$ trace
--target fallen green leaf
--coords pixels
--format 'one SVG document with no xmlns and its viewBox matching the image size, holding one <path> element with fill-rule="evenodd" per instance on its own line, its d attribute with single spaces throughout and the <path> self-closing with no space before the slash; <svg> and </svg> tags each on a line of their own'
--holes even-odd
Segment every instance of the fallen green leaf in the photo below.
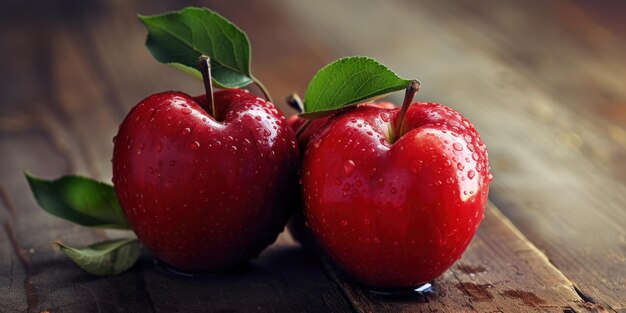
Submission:
<svg viewBox="0 0 626 313">
<path fill-rule="evenodd" d="M 78 249 L 69 247 L 59 242 L 54 243 L 60 247 L 61 251 L 65 254 L 75 263 L 84 270 L 94 275 L 101 276 L 107 276 L 116 275 L 127 270 L 135 264 L 140 255 L 140 247 L 137 239 L 116 239 L 97 243 L 84 248 Z"/>
<path fill-rule="evenodd" d="M 25 173 L 26 178 L 33 194 L 41 208 L 51 214 L 83 226 L 123 229 L 131 229 L 124 215 L 117 198 L 113 186 L 80 176 L 64 176 L 56 180 L 45 180 Z"/>
</svg>

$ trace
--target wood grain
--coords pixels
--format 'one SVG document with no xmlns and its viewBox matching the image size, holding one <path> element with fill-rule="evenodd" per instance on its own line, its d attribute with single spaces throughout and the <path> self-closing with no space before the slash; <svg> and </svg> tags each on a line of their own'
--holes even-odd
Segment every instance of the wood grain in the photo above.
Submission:
<svg viewBox="0 0 626 313">
<path fill-rule="evenodd" d="M 532 312 L 536 311 L 559 312 L 577 312 L 601 310 L 601 307 L 583 301 L 575 291 L 571 282 L 549 263 L 543 254 L 535 247 L 492 205 L 487 205 L 485 218 L 476 236 L 463 256 L 453 267 L 433 283 L 433 291 L 421 294 L 378 295 L 349 281 L 342 272 L 331 266 L 331 270 L 339 272 L 337 278 L 347 295 L 358 309 L 363 312 L 459 312 L 463 311 L 490 312 Z"/>
<path fill-rule="evenodd" d="M 418 76 L 424 84 L 422 98 L 447 103 L 474 121 L 490 149 L 495 178 L 490 197 L 524 233 L 524 236 L 493 206 L 464 258 L 435 283 L 435 293 L 423 297 L 377 296 L 364 290 L 331 265 L 322 266 L 315 255 L 296 245 L 287 233 L 239 274 L 187 279 L 162 272 L 148 252 L 131 271 L 112 278 L 95 278 L 82 272 L 49 244 L 56 238 L 79 247 L 108 237 L 129 236 L 124 232 L 104 232 L 79 227 L 50 216 L 35 206 L 21 171 L 50 178 L 72 172 L 110 181 L 111 139 L 129 108 L 150 93 L 171 89 L 200 94 L 202 87 L 196 80 L 155 62 L 143 45 L 145 33 L 135 14 L 155 14 L 197 2 L 69 1 L 34 4 L 13 0 L 0 3 L 0 51 L 11 51 L 12 57 L 0 58 L 0 174 L 0 312 L 79 311 L 83 312 L 264 311 L 278 312 L 419 311 L 541 311 L 570 312 L 626 309 L 626 210 L 626 168 L 621 161 L 626 154 L 626 115 L 621 103 L 626 103 L 623 82 L 623 38 L 615 32 L 619 23 L 598 23 L 598 12 L 565 2 L 535 2 L 526 6 L 512 1 L 491 2 L 483 5 L 401 1 L 341 1 L 291 2 L 279 0 L 250 1 L 243 4 L 219 1 L 205 2 L 247 31 L 253 46 L 252 71 L 269 87 L 282 110 L 291 112 L 280 100 L 294 89 L 302 94 L 316 69 L 338 57 L 356 53 L 376 57 L 406 77 Z"/>
<path fill-rule="evenodd" d="M 2 210 L 0 216 L 3 227 L 0 237 L 0 311 L 30 312 L 51 311 L 109 312 L 236 311 L 321 311 L 348 312 L 351 307 L 335 283 L 328 278 L 316 258 L 297 245 L 285 234 L 245 271 L 236 275 L 198 279 L 183 278 L 161 272 L 152 263 L 153 258 L 146 253 L 139 264 L 130 271 L 118 276 L 101 279 L 85 274 L 59 252 L 52 248 L 51 241 L 59 239 L 77 247 L 107 238 L 104 232 L 79 227 L 50 216 L 36 206 L 22 174 L 24 168 L 39 176 L 51 178 L 68 173 L 78 173 L 110 182 L 111 140 L 128 109 L 144 97 L 155 92 L 174 88 L 190 92 L 202 90 L 199 82 L 153 61 L 143 46 L 145 32 L 136 19 L 136 12 L 162 11 L 178 8 L 179 4 L 169 3 L 170 8 L 140 8 L 127 1 L 107 2 L 103 1 L 60 9 L 43 6 L 33 14 L 42 20 L 10 20 L 18 32 L 4 31 L 0 47 L 17 51 L 21 58 L 0 60 L 2 67 L 11 69 L 0 80 L 8 83 L 18 75 L 14 89 L 6 89 L 8 99 L 3 100 L 0 150 L 3 154 L 1 189 Z M 109 236 L 129 236 L 129 233 L 108 231 Z M 46 15 L 45 10 L 58 15 L 58 20 Z M 13 10 L 31 9 L 17 4 Z M 128 40 L 134 44 L 123 45 Z"/>
<path fill-rule="evenodd" d="M 578 18 L 584 13 L 565 2 L 537 2 L 491 1 L 481 5 L 473 4 L 402 1 L 338 2 L 294 3 L 279 1 L 294 16 L 300 16 L 300 32 L 331 44 L 338 55 L 366 54 L 377 58 L 406 77 L 419 77 L 424 84 L 419 99 L 445 103 L 457 109 L 474 122 L 489 148 L 495 178 L 491 190 L 491 198 L 534 244 L 544 251 L 552 263 L 573 281 L 584 297 L 616 310 L 626 310 L 626 212 L 623 208 L 626 201 L 626 186 L 623 173 L 626 131 L 620 113 L 626 98 L 623 78 L 626 74 L 623 43 L 619 36 L 596 31 L 603 28 L 589 19 Z M 572 9 L 579 14 L 572 17 Z M 322 9 L 332 6 L 333 10 Z"/>
</svg>

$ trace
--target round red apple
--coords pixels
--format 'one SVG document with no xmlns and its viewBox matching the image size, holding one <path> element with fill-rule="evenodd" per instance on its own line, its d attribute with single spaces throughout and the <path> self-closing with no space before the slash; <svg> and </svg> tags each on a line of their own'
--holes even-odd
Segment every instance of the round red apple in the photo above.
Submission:
<svg viewBox="0 0 626 313">
<path fill-rule="evenodd" d="M 315 238 L 336 263 L 359 281 L 371 287 L 384 288 L 408 288 L 430 281 L 443 273 L 462 255 L 481 222 L 491 179 L 485 145 L 470 122 L 457 112 L 441 104 L 429 103 L 412 103 L 408 100 L 406 115 L 399 116 L 400 109 L 391 109 L 360 106 L 348 112 L 333 116 L 308 144 L 302 170 L 302 186 L 306 218 Z"/>
<path fill-rule="evenodd" d="M 120 127 L 114 146 L 113 169 L 115 189 L 127 218 L 140 241 L 160 259 L 176 269 L 187 271 L 222 271 L 239 266 L 257 255 L 277 238 L 288 219 L 293 196 L 297 194 L 298 152 L 293 132 L 283 116 L 274 105 L 243 90 L 229 89 L 214 93 L 213 106 L 208 105 L 206 97 L 193 98 L 181 92 L 166 92 L 153 95 L 145 99 L 132 109 Z"/>
</svg>

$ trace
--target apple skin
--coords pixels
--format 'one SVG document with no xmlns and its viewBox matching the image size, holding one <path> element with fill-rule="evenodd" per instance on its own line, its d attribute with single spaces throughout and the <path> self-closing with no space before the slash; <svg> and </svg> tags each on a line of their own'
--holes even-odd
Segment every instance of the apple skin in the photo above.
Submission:
<svg viewBox="0 0 626 313">
<path fill-rule="evenodd" d="M 243 90 L 229 89 L 214 93 L 217 121 L 202 108 L 207 107 L 206 96 L 194 98 L 179 92 L 165 92 L 153 95 L 143 100 L 130 111 L 120 128 L 115 140 L 113 159 L 113 180 L 118 198 L 125 214 L 140 241 L 162 261 L 179 270 L 193 272 L 218 272 L 238 267 L 255 257 L 276 239 L 290 216 L 292 204 L 298 193 L 297 172 L 300 162 L 294 134 L 283 115 L 274 105 Z"/>
<path fill-rule="evenodd" d="M 324 251 L 342 268 L 363 284 L 376 288 L 411 288 L 440 276 L 459 259 L 473 237 L 482 219 L 490 180 L 487 149 L 472 125 L 457 112 L 441 104 L 429 103 L 413 103 L 406 113 L 403 135 L 390 145 L 388 138 L 400 109 L 388 109 L 360 106 L 351 111 L 333 116 L 308 144 L 302 167 L 302 189 L 305 206 L 305 216 L 313 235 Z"/>
<path fill-rule="evenodd" d="M 309 230 L 306 226 L 302 205 L 302 200 L 296 202 L 297 206 L 294 211 L 292 216 L 287 225 L 288 230 L 294 239 L 305 247 L 310 247 L 313 241 Z M 331 116 L 316 119 L 311 122 L 308 127 L 304 129 L 297 139 L 300 155 L 304 154 L 307 145 L 311 139 L 326 123 Z M 289 117 L 287 121 L 295 133 L 299 128 L 303 126 L 307 119 L 301 118 L 296 114 Z M 394 104 L 389 102 L 371 102 L 359 104 L 358 106 L 367 106 L 391 109 L 395 108 Z"/>
</svg>

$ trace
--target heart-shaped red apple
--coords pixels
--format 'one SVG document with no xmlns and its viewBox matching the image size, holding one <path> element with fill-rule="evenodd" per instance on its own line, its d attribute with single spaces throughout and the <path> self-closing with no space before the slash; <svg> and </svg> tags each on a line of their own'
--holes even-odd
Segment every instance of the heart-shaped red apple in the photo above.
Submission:
<svg viewBox="0 0 626 313">
<path fill-rule="evenodd" d="M 491 178 L 486 147 L 471 123 L 454 110 L 440 104 L 419 102 L 410 104 L 418 86 L 414 82 L 412 95 L 408 92 L 402 109 L 379 108 L 368 106 L 359 106 L 347 112 L 333 116 L 307 146 L 302 171 L 302 185 L 306 219 L 316 240 L 337 264 L 363 284 L 376 288 L 410 288 L 432 280 L 447 270 L 463 253 L 476 231 L 482 219 Z"/>
</svg>

